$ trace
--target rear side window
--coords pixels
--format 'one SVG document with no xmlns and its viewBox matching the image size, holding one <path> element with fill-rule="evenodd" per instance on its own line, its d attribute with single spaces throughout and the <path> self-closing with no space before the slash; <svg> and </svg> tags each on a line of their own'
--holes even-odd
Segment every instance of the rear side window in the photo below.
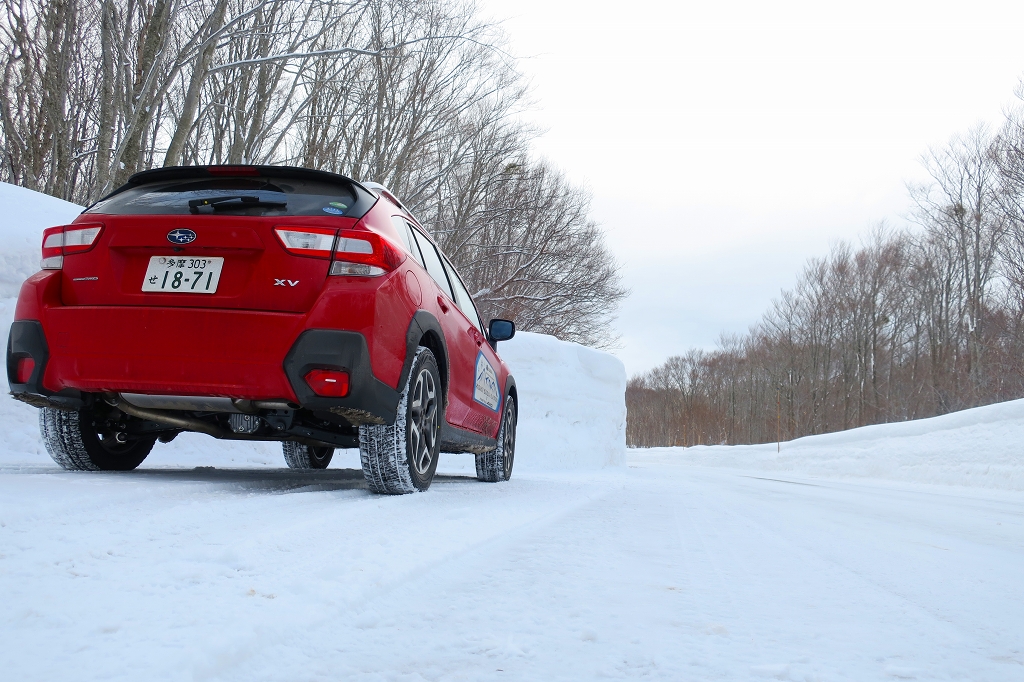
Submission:
<svg viewBox="0 0 1024 682">
<path fill-rule="evenodd" d="M 262 177 L 220 177 L 153 182 L 127 189 L 92 205 L 85 213 L 116 215 L 179 215 L 196 214 L 200 215 L 221 214 L 237 216 L 362 216 L 365 207 L 357 208 L 358 198 L 357 191 L 351 184 L 343 182 L 334 183 L 315 179 Z"/>
<path fill-rule="evenodd" d="M 455 293 L 455 302 L 460 309 L 477 327 L 482 329 L 480 320 L 474 304 L 470 295 L 454 268 L 446 258 L 444 264 Z"/>
<path fill-rule="evenodd" d="M 394 215 L 391 219 L 394 226 L 407 250 L 411 253 L 421 266 L 426 267 L 419 249 L 415 243 L 412 234 L 412 230 L 404 218 Z"/>
<path fill-rule="evenodd" d="M 427 238 L 414 229 L 412 233 L 422 253 L 427 271 L 444 293 L 445 293 L 454 301 L 454 297 L 445 272 L 439 256 L 434 247 Z"/>
</svg>

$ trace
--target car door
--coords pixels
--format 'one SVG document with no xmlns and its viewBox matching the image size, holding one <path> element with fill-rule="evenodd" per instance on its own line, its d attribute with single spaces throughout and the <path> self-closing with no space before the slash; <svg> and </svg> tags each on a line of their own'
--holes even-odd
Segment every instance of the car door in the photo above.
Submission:
<svg viewBox="0 0 1024 682">
<path fill-rule="evenodd" d="M 464 346 L 463 354 L 473 356 L 473 380 L 470 388 L 469 415 L 466 421 L 467 427 L 488 436 L 493 436 L 497 433 L 499 415 L 503 396 L 503 388 L 499 383 L 499 363 L 495 352 L 486 341 L 483 327 L 474 303 L 466 287 L 455 269 L 447 259 L 443 257 L 443 262 L 455 295 L 455 301 L 458 308 L 457 314 L 461 319 L 460 343 Z"/>
<path fill-rule="evenodd" d="M 429 239 L 414 226 L 411 231 L 421 253 L 426 270 L 436 287 L 432 297 L 424 296 L 423 307 L 433 313 L 441 325 L 447 346 L 449 370 L 448 403 L 445 419 L 451 424 L 462 428 L 470 428 L 471 409 L 469 404 L 472 400 L 470 389 L 473 379 L 475 353 L 473 344 L 465 342 L 465 319 L 454 302 L 454 294 L 439 253 Z"/>
</svg>

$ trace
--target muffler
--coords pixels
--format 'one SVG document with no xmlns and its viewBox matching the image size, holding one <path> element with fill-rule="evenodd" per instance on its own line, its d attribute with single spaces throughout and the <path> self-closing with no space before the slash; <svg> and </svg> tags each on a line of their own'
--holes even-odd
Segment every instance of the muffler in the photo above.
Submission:
<svg viewBox="0 0 1024 682">
<path fill-rule="evenodd" d="M 180 414 L 142 408 L 136 406 L 124 399 L 111 399 L 108 403 L 127 415 L 164 425 L 172 428 L 202 433 L 219 439 L 234 440 L 291 440 L 316 447 L 338 447 L 338 445 L 301 435 L 283 434 L 276 436 L 257 436 L 251 433 L 239 432 L 220 428 L 216 425 L 199 419 Z"/>
<path fill-rule="evenodd" d="M 207 396 L 188 396 L 158 395 L 131 393 L 119 393 L 120 398 L 134 406 L 145 409 L 170 410 L 193 412 L 214 412 L 244 414 L 254 414 L 261 409 L 295 409 L 299 407 L 286 400 L 249 400 Z"/>
</svg>

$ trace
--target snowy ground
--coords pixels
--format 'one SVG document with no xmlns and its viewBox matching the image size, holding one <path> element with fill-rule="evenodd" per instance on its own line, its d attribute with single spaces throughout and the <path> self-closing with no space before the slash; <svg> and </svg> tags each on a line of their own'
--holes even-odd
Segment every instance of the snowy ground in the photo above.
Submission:
<svg viewBox="0 0 1024 682">
<path fill-rule="evenodd" d="M 0 655 L 7 679 L 330 680 L 570 680 L 597 679 L 734 680 L 1021 680 L 1024 675 L 1024 498 L 1016 492 L 878 482 L 841 482 L 691 467 L 665 453 L 633 452 L 629 468 L 596 473 L 517 476 L 508 484 L 488 485 L 458 473 L 442 476 L 427 493 L 394 498 L 370 496 L 354 468 L 304 474 L 257 465 L 210 469 L 176 466 L 164 458 L 128 475 L 63 473 L 42 461 L 6 461 L 0 468 Z M 453 456 L 448 472 L 469 463 Z"/>
</svg>

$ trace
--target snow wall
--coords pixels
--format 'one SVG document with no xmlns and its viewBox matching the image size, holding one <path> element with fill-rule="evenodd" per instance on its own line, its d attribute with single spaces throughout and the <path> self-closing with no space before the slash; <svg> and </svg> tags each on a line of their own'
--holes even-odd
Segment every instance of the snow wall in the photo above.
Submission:
<svg viewBox="0 0 1024 682">
<path fill-rule="evenodd" d="M 659 448 L 631 451 L 639 457 L 665 458 L 692 465 L 723 467 L 764 472 L 781 472 L 830 478 L 867 478 L 1024 491 L 1024 400 L 1014 400 L 926 419 L 870 426 L 783 442 L 779 453 L 775 443 L 750 446 L 700 446 L 685 448 Z"/>
<path fill-rule="evenodd" d="M 625 403 L 626 371 L 621 361 L 613 355 L 574 343 L 561 341 L 552 336 L 518 331 L 514 339 L 499 344 L 498 351 L 509 366 L 515 378 L 521 404 L 517 433 L 516 468 L 522 470 L 598 468 L 625 464 L 625 433 L 626 411 Z"/>
<path fill-rule="evenodd" d="M 615 356 L 546 335 L 518 332 L 514 339 L 500 344 L 499 353 L 509 364 L 516 379 L 521 404 L 517 434 L 516 471 L 560 470 L 625 465 L 625 368 Z M 44 228 L 69 223 L 81 212 L 82 207 L 10 184 L 0 182 L 0 325 L 6 334 L 14 315 L 15 299 L 25 278 L 38 270 L 41 235 Z M 255 464 L 282 465 L 276 444 L 256 444 L 213 440 L 203 436 L 183 436 L 169 446 L 159 446 L 147 460 L 147 465 L 168 465 L 172 462 L 215 466 Z M 0 461 L 44 464 L 50 461 L 38 436 L 36 409 L 0 394 Z"/>
<path fill-rule="evenodd" d="M 81 206 L 0 181 L 0 298 L 16 298 L 25 279 L 39 270 L 40 252 L 42 233 L 45 228 L 70 223 L 83 210 Z"/>
</svg>

